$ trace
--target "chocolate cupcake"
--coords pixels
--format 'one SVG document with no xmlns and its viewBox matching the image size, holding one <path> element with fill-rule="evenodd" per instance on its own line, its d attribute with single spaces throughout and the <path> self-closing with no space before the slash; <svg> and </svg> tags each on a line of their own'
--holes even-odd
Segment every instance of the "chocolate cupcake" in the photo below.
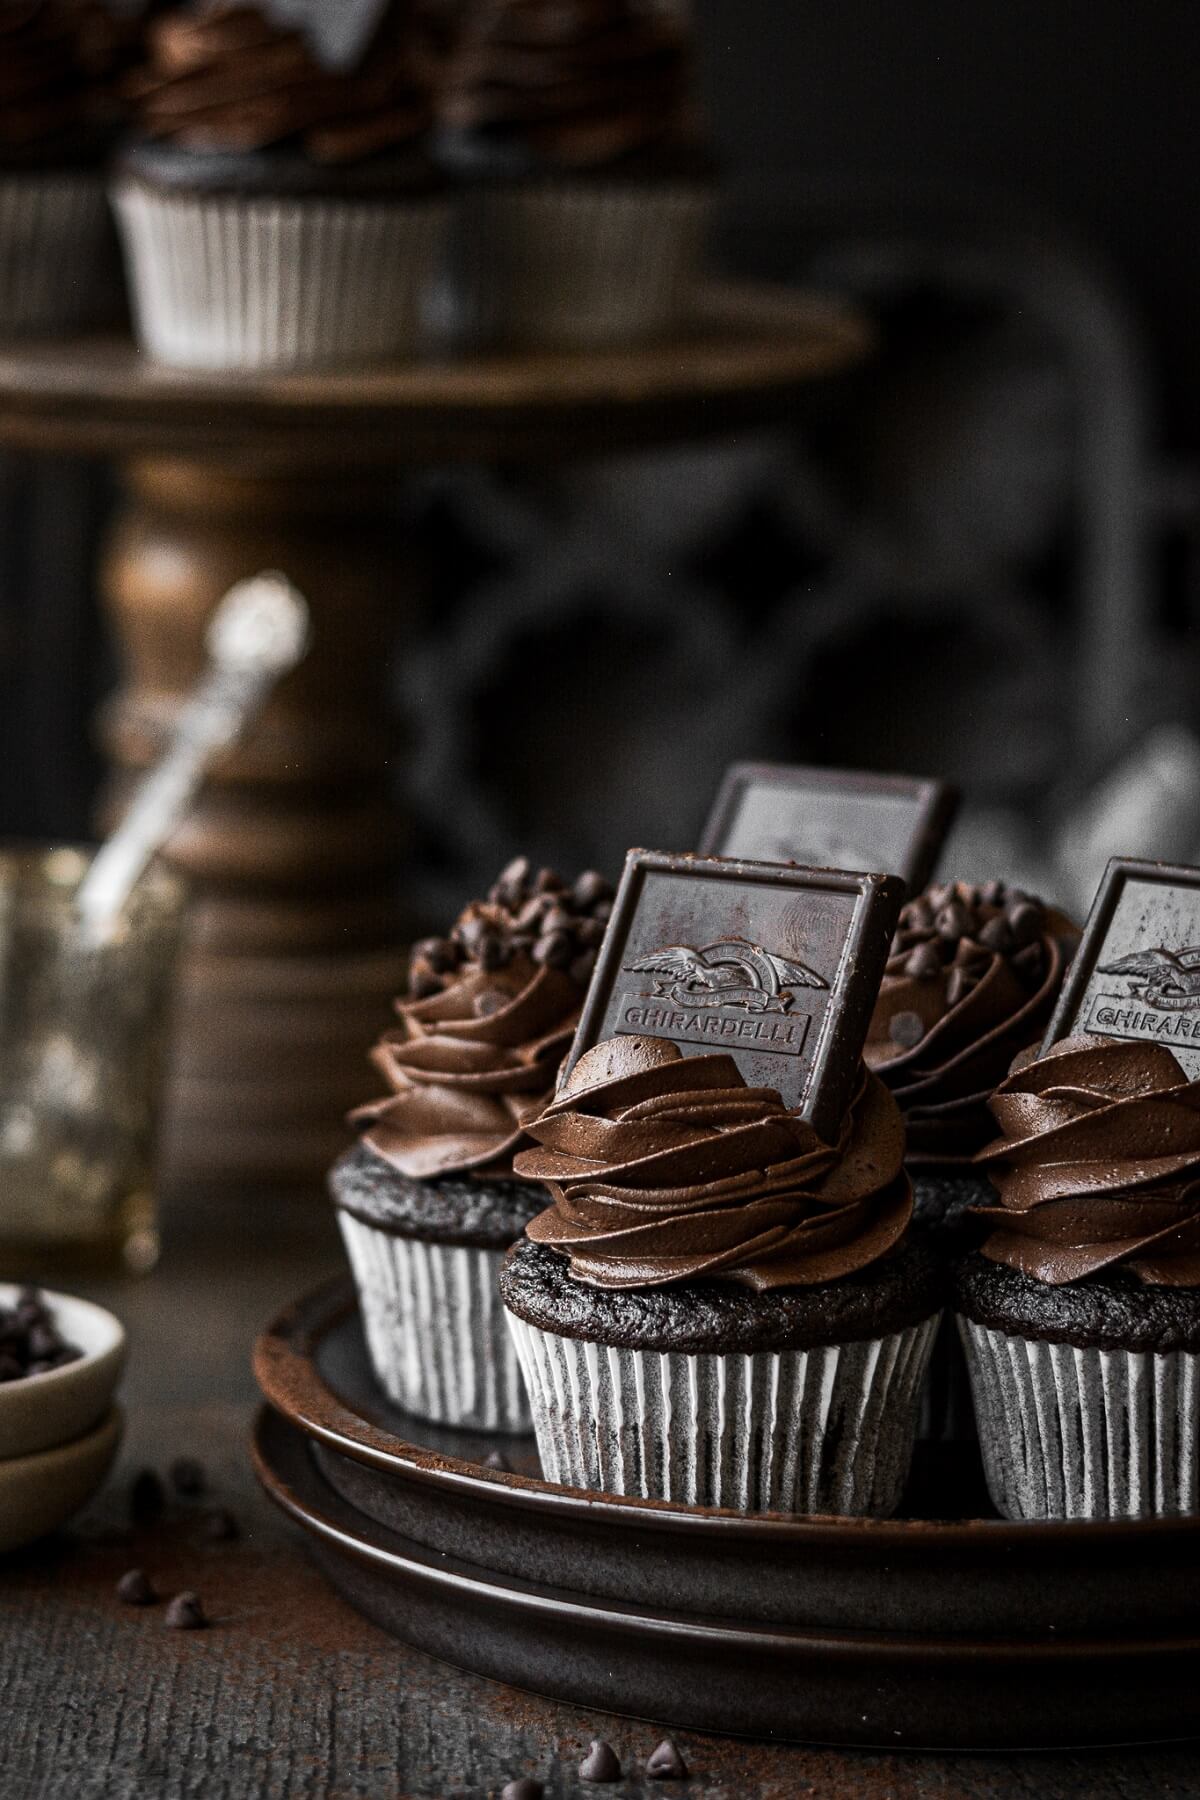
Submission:
<svg viewBox="0 0 1200 1800">
<path fill-rule="evenodd" d="M 583 0 L 568 7 L 551 0 L 479 0 L 468 13 L 447 112 L 446 156 L 464 186 L 461 256 L 467 320 L 483 340 L 538 347 L 623 343 L 664 333 L 677 323 L 697 276 L 712 200 L 712 168 L 700 140 L 693 97 L 689 32 L 676 12 L 630 0 Z"/>
<path fill-rule="evenodd" d="M 125 243 L 140 341 L 158 359 L 181 366 L 216 369 L 310 368 L 390 358 L 413 350 L 449 214 L 426 147 L 432 115 L 433 71 L 411 9 L 390 3 L 365 46 L 341 33 L 336 8 L 298 28 L 269 0 L 250 5 L 221 1 L 171 12 L 149 27 L 149 61 L 132 82 L 136 138 L 119 159 L 114 199 Z"/>
<path fill-rule="evenodd" d="M 57 331 L 95 322 L 113 309 L 115 255 L 102 169 L 107 139 L 82 56 L 70 0 L 12 0 L 0 8 L 0 332 L 9 334 Z"/>
<path fill-rule="evenodd" d="M 911 1209 L 900 1114 L 883 1085 L 866 1072 L 836 1144 L 826 1144 L 769 1089 L 747 1087 L 729 1054 L 690 1055 L 664 1040 L 622 1036 L 584 1053 L 553 1102 L 525 1127 L 538 1146 L 515 1157 L 518 1175 L 544 1181 L 554 1199 L 506 1258 L 499 1285 L 530 1396 L 542 1465 L 548 1479 L 583 1488 L 757 1511 L 887 1514 L 897 1505 L 910 1461 L 919 1386 L 942 1307 L 942 1278 L 933 1252 L 905 1237 Z"/>
<path fill-rule="evenodd" d="M 401 1025 L 377 1043 L 371 1058 L 390 1091 L 351 1116 L 363 1135 L 330 1172 L 331 1193 L 357 1286 L 366 1340 L 376 1374 L 388 1395 L 409 1412 L 443 1423 L 505 1432 L 529 1429 L 524 1392 L 497 1296 L 497 1273 L 504 1253 L 544 1204 L 544 1192 L 514 1175 L 513 1155 L 528 1144 L 523 1122 L 549 1100 L 559 1062 L 570 1045 L 611 897 L 609 884 L 590 872 L 568 889 L 550 870 L 534 876 L 524 858 L 511 863 L 484 901 L 468 905 L 447 938 L 427 940 L 414 948 L 408 996 L 396 1003 Z"/>
<path fill-rule="evenodd" d="M 1011 1075 L 994 1094 L 990 1107 L 1001 1134 L 980 1157 L 1000 1198 L 978 1215 L 988 1232 L 980 1251 L 963 1265 L 955 1281 L 959 1324 L 968 1360 L 989 1489 L 999 1511 L 1012 1518 L 1113 1518 L 1200 1511 L 1200 1468 L 1194 1451 L 1200 1376 L 1200 1082 L 1189 1081 L 1170 1050 L 1155 1044 L 1077 1037 L 1061 1042 Z"/>
</svg>

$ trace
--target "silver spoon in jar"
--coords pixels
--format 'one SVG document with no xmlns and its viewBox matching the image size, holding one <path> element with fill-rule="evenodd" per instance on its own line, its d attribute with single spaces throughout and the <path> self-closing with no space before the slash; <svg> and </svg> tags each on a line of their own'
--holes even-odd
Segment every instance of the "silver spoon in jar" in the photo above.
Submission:
<svg viewBox="0 0 1200 1800">
<path fill-rule="evenodd" d="M 187 813 L 212 760 L 241 736 L 277 681 L 303 658 L 309 642 L 309 608 L 300 592 L 278 571 L 267 571 L 236 583 L 216 606 L 205 635 L 209 662 L 182 708 L 164 753 L 143 779 L 116 830 L 96 854 L 76 894 L 76 906 L 85 941 L 98 945 L 115 934 L 137 881 Z"/>
</svg>

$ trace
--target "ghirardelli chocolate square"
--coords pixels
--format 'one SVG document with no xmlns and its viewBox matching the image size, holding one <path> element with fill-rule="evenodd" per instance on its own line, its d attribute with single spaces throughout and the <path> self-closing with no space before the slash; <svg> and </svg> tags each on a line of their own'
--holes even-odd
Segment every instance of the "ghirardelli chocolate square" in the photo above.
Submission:
<svg viewBox="0 0 1200 1800">
<path fill-rule="evenodd" d="M 630 850 L 566 1068 L 602 1040 L 621 1034 L 668 1038 L 688 1054 L 724 1050 L 733 1055 L 748 1085 L 773 1087 L 824 1136 L 832 1139 L 853 1093 L 859 1059 L 903 895 L 902 882 L 884 875 Z"/>
<path fill-rule="evenodd" d="M 1074 1035 L 1132 1039 L 1163 1044 L 1173 1052 L 1190 1080 L 1200 1076 L 1200 869 L 1116 857 L 1110 861 L 1094 901 L 1068 977 L 1042 1048 Z"/>
<path fill-rule="evenodd" d="M 845 869 L 882 869 L 900 876 L 911 894 L 926 886 L 959 802 L 957 792 L 946 783 L 906 776 L 772 764 L 736 763 L 727 770 L 700 841 L 701 854 Z"/>
</svg>

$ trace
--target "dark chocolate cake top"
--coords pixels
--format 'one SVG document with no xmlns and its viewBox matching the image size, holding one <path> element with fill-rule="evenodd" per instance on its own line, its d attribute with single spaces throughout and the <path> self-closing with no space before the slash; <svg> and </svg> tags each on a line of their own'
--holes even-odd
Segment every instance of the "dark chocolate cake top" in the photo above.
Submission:
<svg viewBox="0 0 1200 1800">
<path fill-rule="evenodd" d="M 906 1118 L 909 1166 L 920 1168 L 965 1166 L 992 1134 L 987 1099 L 1019 1053 L 1042 1041 L 1079 933 L 1066 918 L 1029 895 L 995 881 L 976 886 L 957 881 L 933 886 L 903 907 L 864 1050 L 864 1061 L 891 1088 Z"/>
<path fill-rule="evenodd" d="M 527 1140 L 522 1124 L 549 1100 L 558 1066 L 570 1045 L 613 893 L 605 878 L 590 870 L 569 886 L 551 870 L 533 871 L 524 857 L 510 863 L 484 899 L 469 904 L 446 938 L 425 939 L 413 948 L 408 996 L 395 1002 L 400 1024 L 375 1046 L 370 1058 L 389 1085 L 388 1095 L 353 1112 L 352 1122 L 366 1126 L 365 1141 L 375 1154 L 407 1177 L 428 1178 L 472 1171 L 491 1178 L 512 1176 L 512 1156 Z"/>
<path fill-rule="evenodd" d="M 317 164 L 349 164 L 412 145 L 426 133 L 432 121 L 432 77 L 411 7 L 389 5 L 362 54 L 349 67 L 332 67 L 322 60 L 308 32 L 270 14 L 269 7 L 232 0 L 172 10 L 148 28 L 148 61 L 129 83 L 138 131 L 145 136 L 199 152 L 249 152 L 284 145 L 296 147 Z"/>
<path fill-rule="evenodd" d="M 759 1292 L 725 1282 L 702 1280 L 663 1287 L 623 1290 L 602 1289 L 574 1279 L 564 1258 L 525 1237 L 512 1246 L 502 1266 L 498 1283 L 505 1308 L 537 1329 L 613 1347 L 684 1354 L 731 1354 L 798 1350 L 879 1338 L 903 1330 L 937 1313 L 945 1302 L 943 1262 L 926 1243 L 905 1239 L 893 1252 L 852 1275 L 815 1288 L 782 1288 Z"/>
<path fill-rule="evenodd" d="M 770 1088 L 749 1088 L 728 1053 L 685 1057 L 675 1043 L 629 1036 L 609 1039 L 582 1055 L 552 1103 L 525 1127 L 538 1146 L 513 1159 L 518 1176 L 545 1182 L 555 1203 L 528 1226 L 528 1237 L 568 1258 L 575 1280 L 608 1289 L 632 1289 L 703 1280 L 762 1290 L 827 1283 L 862 1269 L 889 1253 L 905 1231 L 912 1209 L 911 1187 L 903 1169 L 903 1125 L 896 1105 L 881 1083 L 865 1073 L 836 1143 L 827 1143 Z"/>
<path fill-rule="evenodd" d="M 1064 1040 L 1011 1075 L 995 1092 L 990 1107 L 1002 1135 L 982 1151 L 978 1159 L 999 1194 L 999 1206 L 972 1209 L 990 1229 L 981 1254 L 1043 1283 L 1056 1286 L 1117 1270 L 1148 1286 L 1189 1287 L 1200 1285 L 1200 1081 L 1189 1081 L 1171 1052 L 1161 1045 L 1079 1037 Z"/>
<path fill-rule="evenodd" d="M 477 0 L 468 8 L 460 45 L 457 75 L 446 109 L 449 125 L 496 140 L 516 142 L 550 165 L 571 168 L 606 167 L 651 151 L 696 151 L 698 136 L 692 93 L 691 39 L 683 19 L 664 8 L 623 0 Z"/>
</svg>

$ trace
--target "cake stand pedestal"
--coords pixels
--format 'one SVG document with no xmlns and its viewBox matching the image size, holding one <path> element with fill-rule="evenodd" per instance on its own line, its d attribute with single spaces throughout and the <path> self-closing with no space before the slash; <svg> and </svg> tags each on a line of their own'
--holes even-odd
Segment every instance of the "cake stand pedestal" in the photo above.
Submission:
<svg viewBox="0 0 1200 1800">
<path fill-rule="evenodd" d="M 454 463 L 551 463 L 788 421 L 814 383 L 852 367 L 870 347 L 863 321 L 837 304 L 779 290 L 711 288 L 698 296 L 694 318 L 672 341 L 621 351 L 463 356 L 345 373 L 235 376 L 178 372 L 153 365 L 124 338 L 96 338 L 0 345 L 0 445 L 30 451 L 108 456 L 119 464 L 124 496 L 111 524 L 99 581 L 123 652 L 123 682 L 100 721 L 113 772 L 101 805 L 102 825 L 120 808 L 123 784 L 153 758 L 201 664 L 204 626 L 218 597 L 240 576 L 278 566 L 305 592 L 313 613 L 312 651 L 280 686 L 250 740 L 227 756 L 167 855 L 194 883 L 196 907 L 183 969 L 164 1169 L 167 1182 L 254 1179 L 310 1186 L 345 1137 L 340 1115 L 366 1092 L 365 1047 L 389 1018 L 388 1001 L 402 979 L 404 827 L 390 792 L 397 737 L 388 695 L 388 667 L 422 631 L 428 584 L 402 530 L 405 474 Z"/>
</svg>

